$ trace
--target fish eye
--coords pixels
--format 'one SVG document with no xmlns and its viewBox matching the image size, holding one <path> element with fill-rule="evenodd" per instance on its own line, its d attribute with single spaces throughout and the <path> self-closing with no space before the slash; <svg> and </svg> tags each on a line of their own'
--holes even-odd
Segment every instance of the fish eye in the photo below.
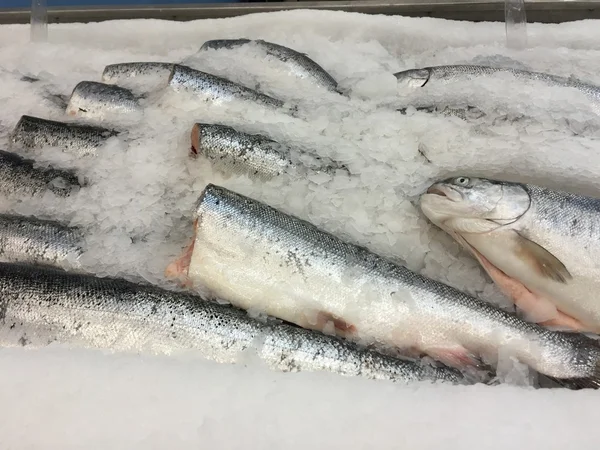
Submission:
<svg viewBox="0 0 600 450">
<path fill-rule="evenodd" d="M 468 186 L 470 182 L 470 179 L 466 177 L 457 177 L 455 180 L 455 184 L 459 185 L 460 186 Z"/>
</svg>

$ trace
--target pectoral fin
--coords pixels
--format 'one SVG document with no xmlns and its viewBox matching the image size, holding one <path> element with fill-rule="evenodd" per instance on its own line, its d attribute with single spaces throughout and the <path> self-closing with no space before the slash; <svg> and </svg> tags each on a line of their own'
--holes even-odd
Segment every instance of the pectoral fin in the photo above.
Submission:
<svg viewBox="0 0 600 450">
<path fill-rule="evenodd" d="M 515 232 L 514 236 L 516 251 L 521 260 L 531 266 L 537 272 L 544 277 L 560 283 L 565 283 L 573 277 L 562 262 L 548 251 L 539 245 Z"/>
</svg>

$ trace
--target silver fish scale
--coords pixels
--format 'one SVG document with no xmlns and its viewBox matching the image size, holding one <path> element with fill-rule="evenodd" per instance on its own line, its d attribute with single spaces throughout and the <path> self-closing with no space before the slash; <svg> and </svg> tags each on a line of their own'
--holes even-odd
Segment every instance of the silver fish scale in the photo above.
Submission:
<svg viewBox="0 0 600 450">
<path fill-rule="evenodd" d="M 128 63 L 120 63 L 108 65 L 105 68 L 102 75 L 102 81 L 109 83 L 114 83 L 129 78 L 140 76 L 151 76 L 155 75 L 160 76 L 165 76 L 165 81 L 173 68 L 174 63 L 154 62 L 132 62 Z"/>
<path fill-rule="evenodd" d="M 76 85 L 71 95 L 69 102 L 68 109 L 73 113 L 81 112 L 94 114 L 100 111 L 113 111 L 134 112 L 140 109 L 138 98 L 128 89 L 119 86 L 106 84 L 92 81 L 82 81 Z"/>
<path fill-rule="evenodd" d="M 235 273 L 240 267 L 227 266 L 231 276 L 224 278 L 203 264 L 194 269 L 194 276 L 201 275 L 208 289 L 222 289 L 223 285 L 213 286 L 211 280 L 220 279 L 219 283 L 234 283 L 242 276 L 246 283 L 256 282 L 251 289 L 260 287 L 259 274 L 268 273 L 270 279 L 288 283 L 289 290 L 295 292 L 309 292 L 309 299 L 291 296 L 299 311 L 318 303 L 321 309 L 345 319 L 330 308 L 337 308 L 336 304 L 360 301 L 371 301 L 369 310 L 362 313 L 387 326 L 389 313 L 379 312 L 378 307 L 388 307 L 387 298 L 393 298 L 397 309 L 393 310 L 394 327 L 400 330 L 416 332 L 426 341 L 437 342 L 441 339 L 449 346 L 460 345 L 476 354 L 497 351 L 500 345 L 508 345 L 515 340 L 523 343 L 517 349 L 521 359 L 539 372 L 558 378 L 577 378 L 599 376 L 600 348 L 594 340 L 581 336 L 552 331 L 522 320 L 516 316 L 446 285 L 420 275 L 375 254 L 362 247 L 347 243 L 305 221 L 283 213 L 269 206 L 213 184 L 207 186 L 196 207 L 198 222 L 194 253 L 204 254 L 204 245 L 210 245 L 210 256 L 222 265 L 229 261 L 243 261 L 253 269 L 236 278 Z M 366 288 L 375 292 L 371 298 L 349 298 Z M 277 303 L 282 299 L 268 297 L 270 290 L 255 293 L 265 295 L 264 304 Z M 361 336 L 382 343 L 395 345 L 383 336 Z M 240 298 L 225 298 L 235 304 L 251 293 L 247 292 Z M 376 334 L 379 327 L 371 324 L 369 329 Z M 238 242 L 244 242 L 245 250 L 238 247 Z M 297 302 L 311 302 L 309 306 Z M 359 322 L 366 319 L 356 316 Z"/>
<path fill-rule="evenodd" d="M 567 78 L 544 73 L 534 72 L 509 68 L 481 66 L 473 65 L 455 65 L 451 66 L 438 66 L 424 68 L 430 71 L 430 79 L 446 81 L 453 81 L 470 79 L 474 77 L 485 75 L 490 75 L 501 72 L 505 72 L 510 73 L 517 78 L 524 80 L 535 80 L 543 82 L 551 86 L 556 86 L 571 87 L 577 89 L 592 98 L 600 101 L 600 87 L 574 79 Z"/>
<path fill-rule="evenodd" d="M 411 362 L 394 359 L 328 336 L 282 324 L 261 322 L 251 318 L 244 312 L 232 307 L 211 302 L 190 294 L 167 291 L 153 286 L 136 284 L 123 280 L 68 273 L 52 268 L 0 263 L 0 343 L 3 347 L 20 345 L 38 347 L 53 342 L 87 348 L 103 348 L 117 351 L 138 352 L 148 351 L 163 354 L 192 350 L 211 360 L 223 363 L 236 363 L 246 351 L 252 351 L 272 369 L 287 371 L 328 371 L 345 375 L 398 381 L 435 380 L 451 382 L 463 382 L 464 378 L 452 369 L 425 367 Z"/>
<path fill-rule="evenodd" d="M 584 239 L 600 240 L 600 199 L 581 196 L 572 193 L 556 191 L 539 186 L 523 184 L 522 186 L 527 192 L 535 205 L 537 224 L 555 230 L 559 229 L 571 236 L 578 236 Z"/>
<path fill-rule="evenodd" d="M 73 189 L 80 186 L 77 175 L 73 172 L 59 169 L 34 167 L 34 161 L 22 158 L 15 154 L 4 151 L 0 151 L 0 194 L 10 197 L 27 196 L 39 196 L 48 190 L 59 196 L 64 197 L 69 196 Z"/>
<path fill-rule="evenodd" d="M 286 155 L 282 146 L 276 142 L 262 135 L 253 135 L 240 132 L 230 127 L 211 124 L 196 124 L 199 128 L 199 146 L 197 150 L 210 160 L 212 164 L 222 171 L 228 174 L 244 174 L 261 179 L 267 180 L 282 174 L 288 169 L 293 168 L 294 164 Z"/>
<path fill-rule="evenodd" d="M 90 125 L 60 122 L 23 115 L 12 132 L 10 140 L 13 147 L 28 149 L 41 149 L 45 147 L 59 147 L 64 151 L 83 156 L 95 154 L 98 148 L 109 138 L 118 135 L 116 131 Z"/>
<path fill-rule="evenodd" d="M 200 50 L 226 48 L 230 49 L 236 47 L 249 44 L 254 44 L 265 51 L 269 55 L 284 63 L 293 74 L 299 78 L 312 80 L 315 84 L 325 88 L 331 91 L 338 92 L 338 82 L 318 64 L 305 54 L 284 46 L 263 40 L 234 39 L 232 40 L 213 40 L 205 42 Z"/>
<path fill-rule="evenodd" d="M 174 91 L 186 91 L 201 94 L 205 96 L 212 101 L 225 101 L 244 100 L 260 104 L 269 107 L 276 108 L 280 108 L 284 105 L 283 101 L 271 97 L 254 90 L 233 82 L 224 78 L 203 72 L 181 65 L 175 65 L 169 79 L 169 84 Z"/>
<path fill-rule="evenodd" d="M 83 237 L 81 231 L 76 228 L 67 226 L 57 221 L 43 220 L 31 217 L 0 214 L 0 262 L 17 262 L 41 264 L 60 265 L 70 256 L 77 257 L 82 254 L 82 245 Z"/>
</svg>

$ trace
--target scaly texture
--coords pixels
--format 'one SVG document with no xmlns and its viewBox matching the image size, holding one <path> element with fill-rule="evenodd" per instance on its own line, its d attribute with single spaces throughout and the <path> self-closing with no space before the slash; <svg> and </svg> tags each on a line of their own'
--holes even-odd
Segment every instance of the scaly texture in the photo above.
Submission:
<svg viewBox="0 0 600 450">
<path fill-rule="evenodd" d="M 116 131 L 84 124 L 61 122 L 23 115 L 11 133 L 11 146 L 15 148 L 28 149 L 42 149 L 46 147 L 56 147 L 68 152 L 83 156 L 95 154 L 98 148 L 109 138 L 118 135 Z"/>
<path fill-rule="evenodd" d="M 0 194 L 4 195 L 11 198 L 18 198 L 24 196 L 41 196 L 48 190 L 59 196 L 64 197 L 69 195 L 75 187 L 80 186 L 78 178 L 74 172 L 60 169 L 34 167 L 34 161 L 22 158 L 15 154 L 4 151 L 0 151 Z"/>
<path fill-rule="evenodd" d="M 207 100 L 217 103 L 228 102 L 239 100 L 253 102 L 271 108 L 280 108 L 284 105 L 283 101 L 273 98 L 254 90 L 238 84 L 224 78 L 220 77 L 179 65 L 175 65 L 169 79 L 169 86 L 176 91 L 187 91 L 202 96 Z"/>
<path fill-rule="evenodd" d="M 0 262 L 19 262 L 37 264 L 45 264 L 61 266 L 71 258 L 76 258 L 81 254 L 83 237 L 80 230 L 55 221 L 38 219 L 30 217 L 0 214 Z"/>
<path fill-rule="evenodd" d="M 560 378 L 597 377 L 600 349 L 592 339 L 558 332 L 552 332 L 443 284 L 422 276 L 355 245 L 344 242 L 306 222 L 281 212 L 262 203 L 217 186 L 210 185 L 205 189 L 197 207 L 196 235 L 187 274 L 192 281 L 208 288 L 216 295 L 246 309 L 258 310 L 308 328 L 336 330 L 340 334 L 364 341 L 390 345 L 403 349 L 416 348 L 450 364 L 463 367 L 474 363 L 473 358 L 482 356 L 492 363 L 501 348 L 508 349 L 520 360 L 548 376 Z"/>
<path fill-rule="evenodd" d="M 4 346 L 20 345 L 38 347 L 54 342 L 78 347 L 99 348 L 116 351 L 170 354 L 182 351 L 195 351 L 209 359 L 223 363 L 234 363 L 243 358 L 245 352 L 253 352 L 272 369 L 287 371 L 329 371 L 344 375 L 401 381 L 436 380 L 451 382 L 463 381 L 462 376 L 452 369 L 427 367 L 411 362 L 394 359 L 321 334 L 282 324 L 261 322 L 251 318 L 244 312 L 229 306 L 213 303 L 193 295 L 168 291 L 153 286 L 136 284 L 123 280 L 68 273 L 56 269 L 4 263 L 0 263 L 0 343 Z"/>
<path fill-rule="evenodd" d="M 267 55 L 276 59 L 285 64 L 290 74 L 298 78 L 310 80 L 317 85 L 334 92 L 338 92 L 338 84 L 336 80 L 319 65 L 305 54 L 284 46 L 262 40 L 235 39 L 233 40 L 213 40 L 205 42 L 199 50 L 218 49 L 225 48 L 229 49 L 249 44 L 255 45 L 262 49 Z"/>
</svg>

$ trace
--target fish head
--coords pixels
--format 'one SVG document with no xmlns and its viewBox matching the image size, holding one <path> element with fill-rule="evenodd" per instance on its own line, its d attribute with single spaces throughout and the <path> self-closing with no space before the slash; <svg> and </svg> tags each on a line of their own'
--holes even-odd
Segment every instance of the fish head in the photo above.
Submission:
<svg viewBox="0 0 600 450">
<path fill-rule="evenodd" d="M 402 71 L 394 74 L 398 82 L 404 84 L 410 88 L 416 88 L 423 87 L 429 80 L 431 73 L 429 69 L 412 69 L 410 70 Z"/>
<path fill-rule="evenodd" d="M 421 197 L 420 201 L 421 209 L 431 222 L 443 229 L 459 233 L 485 233 L 515 222 L 529 210 L 531 199 L 523 185 L 479 178 L 472 178 L 464 176 L 459 176 L 434 183 Z"/>
</svg>

